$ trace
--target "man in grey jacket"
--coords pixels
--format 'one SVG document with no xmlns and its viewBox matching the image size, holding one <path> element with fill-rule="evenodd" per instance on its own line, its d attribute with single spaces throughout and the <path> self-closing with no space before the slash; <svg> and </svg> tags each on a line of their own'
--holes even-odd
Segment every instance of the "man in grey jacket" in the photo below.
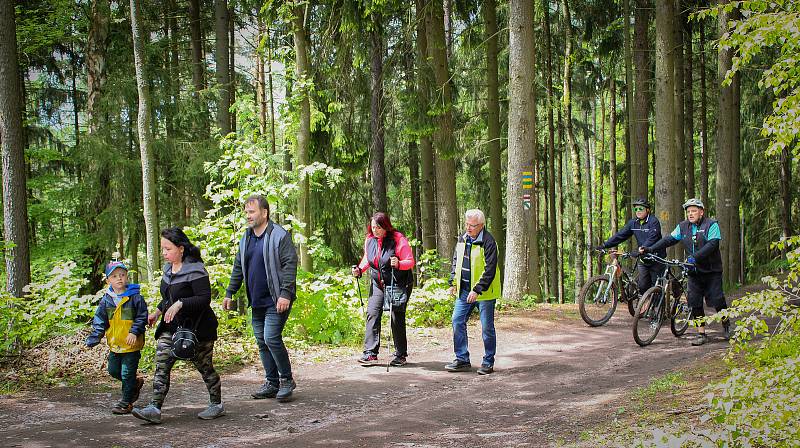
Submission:
<svg viewBox="0 0 800 448">
<path fill-rule="evenodd" d="M 235 307 L 232 298 L 244 282 L 249 304 L 252 308 L 252 324 L 265 374 L 265 381 L 261 388 L 250 396 L 256 399 L 275 398 L 281 402 L 290 401 L 296 385 L 292 375 L 290 359 L 282 337 L 282 332 L 288 318 L 296 293 L 297 255 L 290 234 L 283 228 L 269 219 L 269 204 L 266 198 L 260 195 L 252 195 L 246 199 L 244 209 L 247 219 L 248 227 L 241 239 L 223 304 L 224 309 L 229 310 Z"/>
</svg>

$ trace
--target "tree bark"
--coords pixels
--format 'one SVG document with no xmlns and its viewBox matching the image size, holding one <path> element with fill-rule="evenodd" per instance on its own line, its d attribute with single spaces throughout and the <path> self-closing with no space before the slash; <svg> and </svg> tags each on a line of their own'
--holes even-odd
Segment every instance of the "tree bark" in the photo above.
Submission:
<svg viewBox="0 0 800 448">
<path fill-rule="evenodd" d="M 571 88 L 572 82 L 572 41 L 571 18 L 568 0 L 561 0 L 562 6 L 565 40 L 562 108 L 564 112 L 564 119 L 568 146 L 571 156 L 572 178 L 573 188 L 571 194 L 571 199 L 574 219 L 575 245 L 574 263 L 575 277 L 574 292 L 576 297 L 584 282 L 584 266 L 585 240 L 583 225 L 583 218 L 581 169 L 579 149 L 574 134 L 572 118 Z"/>
<path fill-rule="evenodd" d="M 721 245 L 723 264 L 723 277 L 726 284 L 742 280 L 739 275 L 741 269 L 740 246 L 741 241 L 740 234 L 739 205 L 740 191 L 740 74 L 736 73 L 729 84 L 722 83 L 732 66 L 732 60 L 734 53 L 732 49 L 718 49 L 718 75 L 717 82 L 720 87 L 718 99 L 717 121 L 716 196 L 716 209 L 720 227 L 725 243 Z M 738 19 L 738 11 L 734 9 L 729 13 L 722 12 L 718 18 L 718 31 L 720 35 L 728 31 L 728 21 Z M 731 0 L 720 0 L 719 4 L 727 4 Z"/>
<path fill-rule="evenodd" d="M 374 211 L 388 212 L 387 199 L 387 191 L 385 167 L 384 131 L 383 110 L 383 39 L 382 14 L 374 12 L 371 19 L 372 28 L 370 32 L 371 50 L 371 88 L 370 119 L 371 135 L 370 158 L 372 181 L 372 203 Z"/>
<path fill-rule="evenodd" d="M 674 98 L 673 102 L 674 130 L 673 136 L 676 154 L 673 160 L 674 165 L 673 190 L 675 195 L 676 205 L 674 212 L 678 216 L 682 216 L 680 205 L 686 197 L 686 181 L 685 158 L 686 148 L 684 124 L 684 84 L 683 25 L 680 19 L 684 16 L 680 12 L 680 0 L 673 0 L 673 20 L 674 44 L 672 48 L 673 56 L 673 80 Z"/>
<path fill-rule="evenodd" d="M 420 189 L 419 158 L 419 147 L 416 140 L 411 139 L 407 142 L 408 156 L 409 176 L 411 191 L 410 197 L 411 201 L 412 216 L 414 225 L 413 230 L 413 237 L 421 243 L 422 237 L 421 198 Z M 403 57 L 406 86 L 405 93 L 408 98 L 414 98 L 416 94 L 414 67 L 415 54 L 413 37 L 408 33 L 403 36 L 404 40 Z M 415 259 L 418 260 L 421 254 L 420 246 L 415 246 L 414 251 Z M 415 277 L 421 285 L 419 276 Z M 408 26 L 408 23 L 404 22 L 404 26 Z"/>
<path fill-rule="evenodd" d="M 236 49 L 235 30 L 235 11 L 233 7 L 228 9 L 228 17 L 229 47 L 228 49 L 229 61 L 228 67 L 229 73 L 228 77 L 229 83 L 228 91 L 229 95 L 229 107 L 234 105 L 236 102 L 236 88 L 237 82 L 235 62 Z M 229 111 L 230 121 L 230 128 L 231 132 L 236 132 L 237 124 L 236 111 Z"/>
<path fill-rule="evenodd" d="M 633 59 L 631 45 L 631 15 L 630 4 L 632 0 L 623 0 L 624 25 L 623 29 L 624 37 L 623 41 L 624 47 L 625 87 L 624 91 L 625 101 L 625 132 L 626 176 L 626 184 L 624 203 L 629 205 L 632 201 L 631 199 L 632 167 L 630 161 L 630 156 L 632 151 L 634 127 L 634 113 L 633 106 L 634 90 L 632 68 Z M 614 208 L 615 213 L 619 203 L 615 203 Z M 626 211 L 630 211 L 630 207 L 625 206 Z"/>
<path fill-rule="evenodd" d="M 707 66 L 706 61 L 705 30 L 705 21 L 700 21 L 699 30 L 700 66 L 700 93 L 701 103 L 700 110 L 701 142 L 701 154 L 700 187 L 701 199 L 705 205 L 709 203 L 709 168 L 708 153 L 709 155 L 707 116 L 708 104 L 706 81 Z"/>
<path fill-rule="evenodd" d="M 309 164 L 309 149 L 311 133 L 310 128 L 310 101 L 308 88 L 310 67 L 309 58 L 309 44 L 307 32 L 305 25 L 305 5 L 298 0 L 293 3 L 293 31 L 295 51 L 296 78 L 298 87 L 296 94 L 301 97 L 299 102 L 300 118 L 297 134 L 296 168 L 304 167 Z M 298 202 L 298 216 L 305 225 L 302 233 L 304 237 L 299 246 L 300 251 L 301 267 L 308 272 L 313 271 L 313 261 L 308 251 L 307 239 L 311 236 L 310 181 L 306 176 L 300 180 L 300 196 Z"/>
<path fill-rule="evenodd" d="M 437 216 L 435 190 L 435 173 L 434 154 L 431 137 L 425 133 L 420 136 L 421 186 L 421 200 L 422 240 L 424 251 L 436 249 L 436 228 Z M 416 93 L 419 106 L 418 121 L 420 127 L 429 121 L 427 113 L 429 108 L 432 73 L 427 60 L 427 39 L 425 23 L 425 0 L 416 0 L 416 44 L 417 86 Z M 448 254 L 439 254 L 443 256 L 448 256 Z"/>
<path fill-rule="evenodd" d="M 533 35 L 533 2 L 522 0 L 510 0 L 509 5 L 509 99 L 508 161 L 507 192 L 507 244 L 505 270 L 503 286 L 504 297 L 511 300 L 521 300 L 525 293 L 527 260 L 526 247 L 526 227 L 525 222 L 531 219 L 531 210 L 523 210 L 522 194 L 529 191 L 532 195 L 536 192 L 522 189 L 521 175 L 532 158 L 530 151 L 534 144 L 533 121 L 534 106 L 533 101 L 534 63 L 532 59 L 534 46 Z"/>
<path fill-rule="evenodd" d="M 557 234 L 558 248 L 558 303 L 563 304 L 565 301 L 565 284 L 564 253 L 565 244 L 564 246 L 565 200 L 564 178 L 565 174 L 563 160 L 564 148 L 563 127 L 561 107 L 558 110 L 558 135 L 559 149 L 557 157 L 558 163 L 558 180 L 559 204 L 558 212 L 559 214 Z"/>
<path fill-rule="evenodd" d="M 548 206 L 549 232 L 551 239 L 548 248 L 550 293 L 558 298 L 559 282 L 559 272 L 561 263 L 559 253 L 559 246 L 557 234 L 556 195 L 556 177 L 555 132 L 553 119 L 554 99 L 553 91 L 552 44 L 549 11 L 549 0 L 543 0 L 543 26 L 547 47 L 546 68 L 547 72 L 548 136 L 547 160 L 548 174 Z"/>
<path fill-rule="evenodd" d="M 648 55 L 649 47 L 648 28 L 649 30 L 651 4 L 650 0 L 636 0 L 635 14 L 634 41 L 635 88 L 633 126 L 633 140 L 631 148 L 631 200 L 648 196 L 648 135 L 650 100 L 649 85 L 651 72 Z"/>
<path fill-rule="evenodd" d="M 503 229 L 503 218 L 501 162 L 501 140 L 498 70 L 498 42 L 496 0 L 486 0 L 482 7 L 483 17 L 485 25 L 485 32 L 487 67 L 486 77 L 487 85 L 487 129 L 490 177 L 489 182 L 489 207 L 491 228 L 498 244 L 499 254 L 499 259 L 504 259 L 505 247 L 505 233 Z"/>
<path fill-rule="evenodd" d="M 192 79 L 193 90 L 192 96 L 197 105 L 202 111 L 200 121 L 194 126 L 201 140 L 208 136 L 209 128 L 206 103 L 201 97 L 200 92 L 206 88 L 205 71 L 205 66 L 203 52 L 201 11 L 201 5 L 200 0 L 189 0 L 189 20 L 191 47 Z"/>
<path fill-rule="evenodd" d="M 792 158 L 788 148 L 783 148 L 780 158 L 780 190 L 782 202 L 781 213 L 782 238 L 785 239 L 793 235 L 792 217 L 792 213 L 791 209 L 792 205 Z M 786 256 L 787 249 L 782 249 L 782 256 Z"/>
<path fill-rule="evenodd" d="M 677 152 L 675 135 L 676 131 L 676 115 L 674 111 L 675 97 L 675 73 L 674 64 L 675 54 L 673 50 L 675 46 L 675 15 L 674 0 L 656 1 L 656 108 L 655 113 L 657 150 L 655 156 L 655 196 L 659 219 L 663 229 L 672 229 L 677 224 L 680 214 L 676 214 L 676 208 L 680 208 L 680 201 L 675 199 L 682 193 L 675 188 L 676 182 Z"/>
<path fill-rule="evenodd" d="M 616 147 L 617 140 L 616 136 L 617 120 L 616 82 L 615 75 L 612 73 L 609 79 L 610 87 L 610 122 L 609 126 L 610 136 L 609 161 L 610 187 L 610 199 L 611 205 L 610 209 L 611 221 L 611 234 L 616 234 L 619 227 L 619 219 L 618 206 L 619 208 L 617 185 L 618 181 L 617 176 L 617 161 L 616 157 L 617 145 Z"/>
<path fill-rule="evenodd" d="M 0 2 L 0 146 L 2 153 L 3 232 L 4 236 L 3 250 L 5 259 L 6 292 L 20 299 L 24 294 L 24 287 L 31 282 L 30 257 L 28 234 L 27 193 L 26 171 L 24 150 L 23 111 L 22 88 L 19 74 L 14 1 Z"/>
<path fill-rule="evenodd" d="M 260 43 L 268 39 L 265 24 L 258 10 L 256 10 L 258 37 L 258 44 L 255 61 L 256 71 L 255 82 L 256 80 L 256 102 L 259 114 L 259 131 L 262 136 L 267 136 L 267 105 L 266 94 L 265 65 L 264 50 Z M 273 145 L 271 154 L 275 153 Z M 266 47 L 269 48 L 269 42 Z"/>
<path fill-rule="evenodd" d="M 433 1 L 427 6 L 426 22 L 428 53 L 436 84 L 436 91 L 434 109 L 439 111 L 437 118 L 437 127 L 433 134 L 436 148 L 435 168 L 436 172 L 437 230 L 437 248 L 440 256 L 449 259 L 455 248 L 456 236 L 459 231 L 455 190 L 455 146 L 453 136 L 452 97 L 444 28 L 444 15 L 441 2 Z"/>
<path fill-rule="evenodd" d="M 694 132 L 694 106 L 693 83 L 693 27 L 692 23 L 688 18 L 688 11 L 683 14 L 683 22 L 686 34 L 685 48 L 684 81 L 684 130 L 686 134 L 685 138 L 686 182 L 687 197 L 696 197 L 695 180 Z"/>
<path fill-rule="evenodd" d="M 130 0 L 131 25 L 138 96 L 138 115 L 137 122 L 142 169 L 143 201 L 147 254 L 147 266 L 150 277 L 159 267 L 159 238 L 156 183 L 155 176 L 155 169 L 150 126 L 150 98 L 143 37 L 148 34 L 140 28 L 140 14 L 138 0 Z"/>
<path fill-rule="evenodd" d="M 274 94 L 272 64 L 273 61 L 272 56 L 273 47 L 272 46 L 271 30 L 268 26 L 266 31 L 267 47 L 267 84 L 269 101 L 270 121 L 271 149 L 271 154 L 276 154 L 277 137 L 275 127 L 275 123 Z"/>
<path fill-rule="evenodd" d="M 216 79 L 218 91 L 217 106 L 217 125 L 222 136 L 224 136 L 231 132 L 230 121 L 231 119 L 229 109 L 231 104 L 230 99 L 230 79 L 229 56 L 229 38 L 228 27 L 229 21 L 227 0 L 214 0 L 216 49 L 215 53 L 216 75 Z"/>
</svg>

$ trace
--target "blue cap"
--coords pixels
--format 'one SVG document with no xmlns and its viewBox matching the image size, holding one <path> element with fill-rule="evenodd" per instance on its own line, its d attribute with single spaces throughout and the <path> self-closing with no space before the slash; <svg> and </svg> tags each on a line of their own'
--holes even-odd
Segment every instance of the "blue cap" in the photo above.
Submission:
<svg viewBox="0 0 800 448">
<path fill-rule="evenodd" d="M 108 277 L 115 269 L 120 268 L 126 270 L 124 271 L 128 271 L 128 267 L 123 262 L 119 261 L 111 261 L 106 265 L 105 270 L 105 276 Z"/>
</svg>

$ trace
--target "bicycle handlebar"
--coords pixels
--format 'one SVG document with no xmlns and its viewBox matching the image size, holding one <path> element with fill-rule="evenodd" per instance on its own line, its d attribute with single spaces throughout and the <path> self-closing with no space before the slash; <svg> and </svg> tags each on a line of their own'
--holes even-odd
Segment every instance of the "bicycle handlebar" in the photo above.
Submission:
<svg viewBox="0 0 800 448">
<path fill-rule="evenodd" d="M 643 259 L 650 260 L 666 265 L 671 266 L 679 266 L 683 268 L 694 268 L 695 266 L 694 264 L 683 261 L 676 259 L 669 259 L 663 258 L 651 253 L 642 254 Z"/>
<path fill-rule="evenodd" d="M 602 254 L 606 254 L 615 255 L 622 258 L 636 258 L 640 256 L 640 254 L 635 252 L 619 252 L 613 249 L 591 249 L 595 252 Z"/>
</svg>

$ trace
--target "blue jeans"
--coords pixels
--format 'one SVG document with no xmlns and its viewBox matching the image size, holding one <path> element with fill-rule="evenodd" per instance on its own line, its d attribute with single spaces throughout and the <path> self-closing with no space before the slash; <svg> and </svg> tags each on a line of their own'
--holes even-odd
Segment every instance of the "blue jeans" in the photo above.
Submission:
<svg viewBox="0 0 800 448">
<path fill-rule="evenodd" d="M 278 386 L 279 378 L 286 379 L 292 379 L 291 365 L 288 353 L 282 338 L 282 332 L 292 307 L 283 313 L 278 313 L 275 304 L 267 307 L 252 308 L 252 326 L 259 350 L 259 354 L 265 373 L 266 382 Z"/>
<path fill-rule="evenodd" d="M 475 308 L 478 308 L 482 327 L 482 335 L 484 346 L 484 356 L 482 362 L 482 366 L 493 366 L 495 358 L 496 346 L 496 336 L 494 324 L 494 313 L 496 300 L 478 301 L 468 304 L 466 300 L 470 290 L 463 290 L 456 300 L 452 316 L 454 351 L 457 360 L 464 362 L 470 362 L 468 347 L 467 324 L 470 315 Z"/>
<path fill-rule="evenodd" d="M 139 361 L 141 356 L 140 351 L 125 353 L 118 353 L 110 352 L 108 358 L 108 365 L 107 369 L 109 374 L 114 378 L 122 382 L 122 402 L 131 403 L 136 390 L 136 381 Z"/>
</svg>

